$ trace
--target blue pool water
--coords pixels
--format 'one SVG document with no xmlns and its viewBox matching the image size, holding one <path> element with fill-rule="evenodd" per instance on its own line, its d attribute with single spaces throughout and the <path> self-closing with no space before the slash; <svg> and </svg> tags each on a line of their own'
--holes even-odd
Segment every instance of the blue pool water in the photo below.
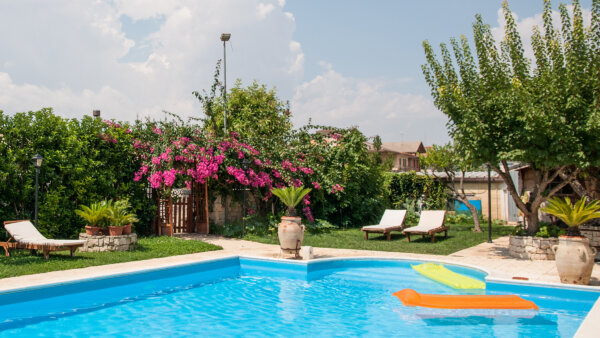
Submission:
<svg viewBox="0 0 600 338">
<path fill-rule="evenodd" d="M 536 303 L 541 310 L 531 318 L 510 316 L 507 312 L 484 316 L 475 314 L 466 317 L 440 316 L 428 309 L 404 307 L 392 293 L 405 288 L 411 288 L 422 293 L 456 294 L 461 292 L 444 286 L 419 275 L 409 266 L 418 262 L 387 260 L 356 260 L 324 261 L 307 264 L 275 262 L 242 258 L 229 258 L 223 260 L 96 280 L 32 289 L 0 294 L 0 337 L 59 336 L 255 336 L 398 336 L 427 337 L 441 335 L 450 337 L 572 337 L 600 294 L 596 292 L 487 282 L 486 294 L 517 294 Z M 460 267 L 446 266 L 452 270 L 483 280 L 484 273 Z"/>
</svg>

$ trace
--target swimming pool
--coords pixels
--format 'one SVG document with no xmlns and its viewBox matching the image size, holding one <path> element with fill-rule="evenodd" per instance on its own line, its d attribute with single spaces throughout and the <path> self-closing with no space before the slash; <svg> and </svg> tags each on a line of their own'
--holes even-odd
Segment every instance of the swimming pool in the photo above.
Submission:
<svg viewBox="0 0 600 338">
<path fill-rule="evenodd" d="M 208 262 L 99 279 L 0 293 L 0 337 L 37 336 L 167 336 L 405 336 L 420 337 L 442 335 L 449 337 L 477 337 L 481 336 L 516 337 L 573 336 L 600 293 L 596 291 L 579 290 L 501 283 L 487 283 L 486 294 L 517 294 L 536 303 L 541 309 L 533 318 L 514 317 L 507 314 L 488 316 L 449 317 L 429 315 L 426 309 L 404 307 L 392 293 L 406 287 L 424 293 L 459 294 L 468 292 L 454 290 L 421 276 L 410 267 L 416 261 L 357 259 L 329 260 L 304 263 L 233 257 Z M 483 280 L 484 272 L 457 266 L 445 265 L 451 270 Z"/>
</svg>

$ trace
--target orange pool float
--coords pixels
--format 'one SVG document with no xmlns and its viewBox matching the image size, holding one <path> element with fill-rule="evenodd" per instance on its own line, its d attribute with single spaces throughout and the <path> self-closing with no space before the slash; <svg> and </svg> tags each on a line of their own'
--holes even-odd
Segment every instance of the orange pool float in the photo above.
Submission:
<svg viewBox="0 0 600 338">
<path fill-rule="evenodd" d="M 432 308 L 451 309 L 500 309 L 523 310 L 539 310 L 538 306 L 531 301 L 526 300 L 516 295 L 449 295 L 421 294 L 411 289 L 404 289 L 392 294 L 402 301 L 403 305 L 412 307 L 416 306 Z"/>
</svg>

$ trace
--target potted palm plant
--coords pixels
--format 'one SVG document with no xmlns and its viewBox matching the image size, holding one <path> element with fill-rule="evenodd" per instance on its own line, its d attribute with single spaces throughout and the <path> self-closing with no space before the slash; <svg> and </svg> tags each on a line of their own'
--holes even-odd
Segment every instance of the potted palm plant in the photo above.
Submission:
<svg viewBox="0 0 600 338">
<path fill-rule="evenodd" d="M 594 263 L 594 258 L 596 253 L 596 249 L 589 246 L 589 239 L 582 236 L 579 230 L 579 226 L 593 219 L 600 218 L 600 201 L 593 201 L 586 204 L 586 199 L 585 197 L 573 204 L 568 197 L 563 199 L 556 197 L 549 200 L 549 204 L 540 210 L 555 216 L 567 224 L 568 228 L 565 236 L 559 236 L 559 245 L 553 245 L 552 248 L 555 254 L 555 259 L 558 272 L 562 283 L 579 284 L 589 284 Z"/>
<path fill-rule="evenodd" d="M 84 219 L 87 223 L 89 224 L 85 226 L 86 234 L 91 235 L 100 235 L 102 228 L 102 223 L 105 218 L 107 214 L 107 210 L 106 206 L 102 203 L 96 202 L 98 203 L 92 203 L 89 207 L 81 204 L 80 209 L 75 210 L 75 213 Z"/>
<path fill-rule="evenodd" d="M 287 253 L 293 253 L 297 257 L 303 241 L 305 227 L 301 223 L 301 218 L 296 215 L 296 207 L 300 202 L 311 190 L 310 188 L 305 188 L 301 187 L 297 187 L 275 188 L 270 191 L 281 200 L 287 208 L 286 215 L 282 217 L 281 222 L 278 226 L 278 236 L 282 252 Z"/>
<path fill-rule="evenodd" d="M 109 232 L 110 236 L 117 236 L 123 234 L 131 234 L 131 224 L 137 222 L 138 220 L 135 214 L 129 212 L 130 205 L 128 199 L 123 199 L 113 203 L 112 200 L 108 202 L 107 214 L 110 221 Z"/>
</svg>

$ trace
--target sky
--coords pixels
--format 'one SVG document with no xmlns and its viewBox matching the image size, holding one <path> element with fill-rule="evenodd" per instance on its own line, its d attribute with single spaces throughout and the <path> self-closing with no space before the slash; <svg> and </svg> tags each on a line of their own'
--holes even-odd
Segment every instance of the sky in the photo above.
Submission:
<svg viewBox="0 0 600 338">
<path fill-rule="evenodd" d="M 104 118 L 131 121 L 142 117 L 164 118 L 164 110 L 184 116 L 203 117 L 202 107 L 191 91 L 210 89 L 217 61 L 223 57 L 223 45 L 219 38 L 224 31 L 233 34 L 227 45 L 227 81 L 229 88 L 239 78 L 245 86 L 255 80 L 267 86 L 276 88 L 279 98 L 289 102 L 295 127 L 309 123 L 342 127 L 357 126 L 368 138 L 379 134 L 384 142 L 423 141 L 426 145 L 448 143 L 445 115 L 436 109 L 420 68 L 425 61 L 421 42 L 428 40 L 435 46 L 464 34 L 472 41 L 472 25 L 478 12 L 491 27 L 499 40 L 502 36 L 501 0 L 370 0 L 170 0 L 160 1 L 138 0 L 0 0 L 0 109 L 9 114 L 52 107 L 57 114 L 67 117 L 82 117 L 99 108 Z M 541 23 L 542 0 L 513 0 L 508 2 L 517 19 L 518 27 L 527 46 L 533 25 Z M 588 15 L 592 0 L 580 1 Z M 553 8 L 557 9 L 559 2 L 553 0 Z"/>
</svg>

